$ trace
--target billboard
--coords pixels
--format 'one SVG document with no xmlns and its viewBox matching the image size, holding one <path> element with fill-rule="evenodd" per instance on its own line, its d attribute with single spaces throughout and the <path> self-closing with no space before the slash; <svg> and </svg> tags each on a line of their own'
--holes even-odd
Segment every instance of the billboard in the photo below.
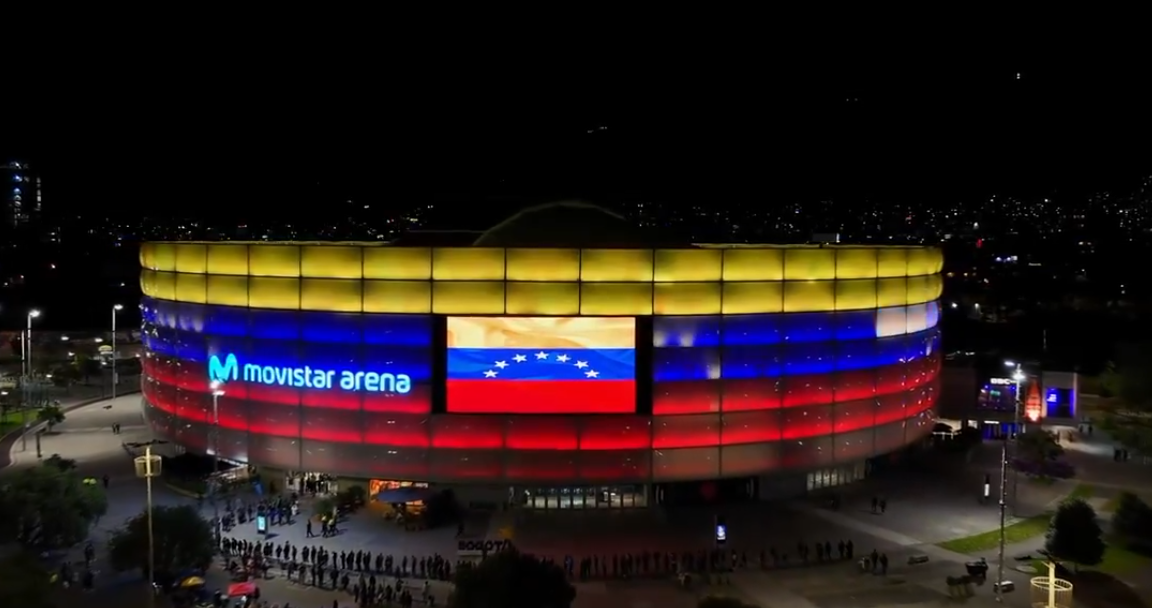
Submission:
<svg viewBox="0 0 1152 608">
<path fill-rule="evenodd" d="M 447 317 L 447 411 L 451 413 L 531 413 L 546 414 L 631 413 L 635 411 L 635 319 L 612 317 Z"/>
</svg>

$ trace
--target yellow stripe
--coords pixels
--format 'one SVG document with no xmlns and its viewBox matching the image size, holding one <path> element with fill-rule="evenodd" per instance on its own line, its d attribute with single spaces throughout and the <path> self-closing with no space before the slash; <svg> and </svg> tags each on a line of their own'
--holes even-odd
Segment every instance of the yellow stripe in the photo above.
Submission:
<svg viewBox="0 0 1152 608">
<path fill-rule="evenodd" d="M 403 281 L 230 276 L 143 271 L 141 277 L 142 293 L 153 298 L 191 303 L 273 309 L 364 313 L 545 316 L 649 316 L 739 314 L 863 310 L 925 303 L 941 297 L 943 283 L 941 275 L 843 280 L 652 283 L 452 281 Z"/>
<path fill-rule="evenodd" d="M 448 317 L 447 322 L 447 347 L 466 348 L 514 348 L 537 349 L 572 348 L 635 348 L 635 321 L 630 318 L 602 318 L 584 317 L 562 318 L 536 317 Z"/>
</svg>

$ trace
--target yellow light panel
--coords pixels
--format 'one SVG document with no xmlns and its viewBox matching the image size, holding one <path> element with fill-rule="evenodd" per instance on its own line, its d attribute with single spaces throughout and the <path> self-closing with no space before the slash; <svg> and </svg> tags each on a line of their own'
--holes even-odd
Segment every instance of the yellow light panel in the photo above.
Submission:
<svg viewBox="0 0 1152 608">
<path fill-rule="evenodd" d="M 254 277 L 300 277 L 300 247 L 296 245 L 249 245 L 249 261 L 250 275 Z"/>
<path fill-rule="evenodd" d="M 912 248 L 907 251 L 907 272 L 908 276 L 919 276 L 933 273 L 934 262 L 934 258 L 931 251 L 925 248 Z"/>
<path fill-rule="evenodd" d="M 205 273 L 207 265 L 207 247 L 203 244 L 197 244 L 181 243 L 176 245 L 176 271 L 182 273 L 197 274 L 201 274 Z"/>
<path fill-rule="evenodd" d="M 328 279 L 306 278 L 301 280 L 300 291 L 300 308 L 304 310 L 347 312 L 358 313 L 362 311 L 362 300 L 361 281 L 357 279 Z"/>
<path fill-rule="evenodd" d="M 432 250 L 428 248 L 370 247 L 365 247 L 363 253 L 363 271 L 365 279 L 402 280 L 429 280 L 432 275 Z"/>
<path fill-rule="evenodd" d="M 177 273 L 175 279 L 175 299 L 182 302 L 188 302 L 200 304 L 207 304 L 207 290 L 206 275 L 200 274 Z"/>
<path fill-rule="evenodd" d="M 935 300 L 940 297 L 942 290 L 942 278 L 938 275 L 924 275 L 926 276 L 908 277 L 907 292 L 907 299 L 910 304 L 918 304 Z"/>
<path fill-rule="evenodd" d="M 370 313 L 426 314 L 431 312 L 432 291 L 430 281 L 384 281 L 366 280 L 363 285 L 363 312 Z"/>
<path fill-rule="evenodd" d="M 644 315 L 652 315 L 652 301 L 653 295 L 651 283 L 581 283 L 581 303 L 580 314 L 588 316 Z"/>
<path fill-rule="evenodd" d="M 655 263 L 654 280 L 658 282 L 696 282 L 719 281 L 722 275 L 722 267 L 723 251 L 715 249 L 663 249 L 655 251 Z"/>
<path fill-rule="evenodd" d="M 580 251 L 576 249 L 545 249 L 511 248 L 506 251 L 507 263 L 507 281 L 540 281 L 549 282 L 578 281 L 580 274 Z"/>
<path fill-rule="evenodd" d="M 239 275 L 245 276 L 249 275 L 248 245 L 221 243 L 207 245 L 207 273 L 221 275 Z"/>
<path fill-rule="evenodd" d="M 434 281 L 432 287 L 432 302 L 433 312 L 437 314 L 502 314 L 504 310 L 505 298 L 503 282 L 461 281 Z"/>
<path fill-rule="evenodd" d="M 739 314 L 778 313 L 783 311 L 783 303 L 784 285 L 781 281 L 750 282 L 727 282 L 723 284 L 722 314 Z"/>
<path fill-rule="evenodd" d="M 362 278 L 363 263 L 362 248 L 357 246 L 333 245 L 304 245 L 301 252 L 301 273 L 303 277 L 314 278 L 357 279 Z"/>
<path fill-rule="evenodd" d="M 176 271 L 176 249 L 175 244 L 169 243 L 156 243 L 154 249 L 153 254 L 154 270 L 160 271 L 171 272 Z"/>
<path fill-rule="evenodd" d="M 854 280 L 842 280 L 836 281 L 836 310 L 860 310 L 877 308 L 877 279 L 856 279 Z"/>
<path fill-rule="evenodd" d="M 814 281 L 785 281 L 784 286 L 784 312 L 830 311 L 835 309 L 835 286 L 833 281 Z"/>
<path fill-rule="evenodd" d="M 167 300 L 176 300 L 176 293 L 175 284 L 176 274 L 173 272 L 160 271 L 155 273 L 154 278 L 155 281 L 153 286 L 154 292 L 154 297 Z"/>
<path fill-rule="evenodd" d="M 728 281 L 779 281 L 784 279 L 784 254 L 782 250 L 770 248 L 736 248 L 724 250 L 723 259 L 723 280 Z"/>
<path fill-rule="evenodd" d="M 784 249 L 784 280 L 796 280 L 800 281 L 817 280 L 826 280 L 835 278 L 835 258 L 836 254 L 835 249 L 829 248 L 801 247 Z"/>
<path fill-rule="evenodd" d="M 155 243 L 143 243 L 141 246 L 139 257 L 140 264 L 142 268 L 153 270 L 155 269 Z"/>
<path fill-rule="evenodd" d="M 880 248 L 878 251 L 878 277 L 903 277 L 907 275 L 907 259 L 908 250 L 904 248 Z"/>
<path fill-rule="evenodd" d="M 300 279 L 294 278 L 253 277 L 249 278 L 249 306 L 253 308 L 260 308 L 294 310 L 300 310 L 300 294 L 301 290 Z"/>
<path fill-rule="evenodd" d="M 653 310 L 655 315 L 708 315 L 721 314 L 721 284 L 717 282 L 697 283 L 656 283 L 654 287 L 654 297 Z"/>
<path fill-rule="evenodd" d="M 835 249 L 836 259 L 836 279 L 855 279 L 876 278 L 878 268 L 878 251 L 873 248 L 860 248 L 847 247 Z"/>
<path fill-rule="evenodd" d="M 214 305 L 237 306 L 247 307 L 249 303 L 249 278 L 245 276 L 229 275 L 207 275 L 207 302 Z"/>
<path fill-rule="evenodd" d="M 505 261 L 504 250 L 499 248 L 434 248 L 432 254 L 432 275 L 434 280 L 441 281 L 496 281 L 503 280 L 505 275 Z"/>
<path fill-rule="evenodd" d="M 148 269 L 141 270 L 140 283 L 142 293 L 146 296 L 156 298 L 156 286 L 157 280 L 155 271 Z"/>
<path fill-rule="evenodd" d="M 507 282 L 506 287 L 506 315 L 576 316 L 580 314 L 580 287 L 578 283 L 571 282 L 559 283 L 529 282 Z"/>
<path fill-rule="evenodd" d="M 653 280 L 653 252 L 649 250 L 625 249 L 586 249 L 582 251 L 581 268 L 581 280 L 589 282 L 646 282 Z"/>
<path fill-rule="evenodd" d="M 908 304 L 907 291 L 907 280 L 905 276 L 877 279 L 877 307 L 902 306 Z"/>
</svg>

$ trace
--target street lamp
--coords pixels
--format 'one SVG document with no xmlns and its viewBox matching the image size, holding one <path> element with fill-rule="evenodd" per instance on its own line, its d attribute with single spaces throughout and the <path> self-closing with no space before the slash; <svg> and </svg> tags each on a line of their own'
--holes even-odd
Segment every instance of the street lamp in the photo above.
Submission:
<svg viewBox="0 0 1152 608">
<path fill-rule="evenodd" d="M 215 542 L 218 549 L 221 539 L 221 529 L 217 491 L 218 486 L 219 458 L 219 427 L 218 406 L 219 398 L 226 393 L 223 389 L 224 383 L 215 379 L 209 384 L 212 392 L 213 416 L 212 450 L 213 456 L 213 471 L 209 481 L 210 497 L 213 505 Z"/>
<path fill-rule="evenodd" d="M 122 304 L 115 304 L 112 306 L 111 317 L 112 364 L 111 391 L 111 398 L 114 402 L 117 396 L 118 373 L 117 370 L 117 313 L 123 309 Z"/>
<path fill-rule="evenodd" d="M 29 383 L 33 374 L 32 345 L 32 328 L 33 320 L 39 317 L 41 313 L 36 309 L 32 309 L 26 314 L 27 320 L 24 349 L 25 361 L 25 375 L 23 383 L 24 401 L 22 411 L 23 432 L 21 436 L 22 444 L 22 451 L 27 451 L 27 432 L 29 427 L 28 414 L 29 401 L 31 396 Z"/>
<path fill-rule="evenodd" d="M 1002 588 L 1005 556 L 1006 536 L 1006 516 L 1008 500 L 1008 486 L 1009 438 L 1012 433 L 1005 433 L 1003 437 L 1001 456 L 1001 472 L 1000 499 L 999 503 L 1000 513 L 998 560 L 998 573 L 995 588 L 997 601 L 1002 602 Z M 1012 432 L 1018 435 L 1020 431 L 1020 395 L 1022 382 L 1025 378 L 1021 364 L 1007 359 L 1004 366 L 1015 369 L 1012 378 L 1015 382 L 1013 423 Z M 1012 501 L 1013 515 L 1017 515 L 1017 500 L 1018 474 L 1016 467 L 1012 467 L 1013 482 Z M 1017 455 L 1017 447 L 1013 447 L 1013 456 Z"/>
<path fill-rule="evenodd" d="M 148 442 L 125 444 L 129 447 L 136 448 L 145 447 L 145 455 L 134 458 L 134 463 L 137 477 L 145 478 L 147 491 L 146 498 L 146 511 L 148 538 L 148 568 L 149 590 L 149 605 L 154 607 L 156 594 L 155 585 L 155 555 L 153 521 L 153 506 L 152 479 L 159 476 L 162 471 L 162 458 L 152 454 L 152 446 L 167 443 L 166 441 L 153 440 Z"/>
</svg>

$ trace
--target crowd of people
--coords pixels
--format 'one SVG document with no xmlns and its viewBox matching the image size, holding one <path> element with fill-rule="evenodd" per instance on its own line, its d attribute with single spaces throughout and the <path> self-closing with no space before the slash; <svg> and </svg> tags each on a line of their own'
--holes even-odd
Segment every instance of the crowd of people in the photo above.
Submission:
<svg viewBox="0 0 1152 608">
<path fill-rule="evenodd" d="M 434 606 L 436 601 L 429 580 L 450 580 L 454 567 L 449 559 L 439 555 L 428 557 L 405 556 L 397 557 L 379 552 L 373 553 L 361 550 L 333 551 L 323 547 L 309 545 L 299 546 L 287 540 L 279 543 L 230 538 L 224 538 L 222 544 L 227 569 L 238 577 L 252 575 L 267 577 L 272 567 L 282 570 L 287 581 L 350 593 L 358 605 L 371 605 L 375 603 L 396 604 L 403 607 L 411 606 L 417 597 L 425 604 Z M 408 584 L 414 580 L 421 580 L 421 584 Z"/>
</svg>

